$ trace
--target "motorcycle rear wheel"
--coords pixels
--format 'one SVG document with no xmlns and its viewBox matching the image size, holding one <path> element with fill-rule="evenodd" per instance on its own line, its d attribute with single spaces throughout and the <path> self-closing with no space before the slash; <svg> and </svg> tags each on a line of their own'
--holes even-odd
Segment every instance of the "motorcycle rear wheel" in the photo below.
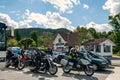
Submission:
<svg viewBox="0 0 120 80">
<path fill-rule="evenodd" d="M 63 66 L 63 71 L 66 73 L 70 73 L 71 70 L 69 65 L 65 65 L 67 66 Z"/>
<path fill-rule="evenodd" d="M 9 68 L 10 64 L 6 64 L 5 67 L 8 68 Z"/>
</svg>

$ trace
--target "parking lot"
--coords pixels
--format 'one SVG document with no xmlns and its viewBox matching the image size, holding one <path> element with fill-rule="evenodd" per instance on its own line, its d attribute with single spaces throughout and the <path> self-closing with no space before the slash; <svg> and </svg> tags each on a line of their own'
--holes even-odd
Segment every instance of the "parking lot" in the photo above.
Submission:
<svg viewBox="0 0 120 80">
<path fill-rule="evenodd" d="M 100 70 L 95 72 L 93 76 L 90 77 L 85 75 L 84 72 L 70 71 L 72 72 L 68 74 L 64 73 L 63 72 L 60 66 L 56 75 L 49 75 L 51 74 L 41 72 L 37 73 L 31 72 L 26 68 L 25 69 L 21 71 L 17 71 L 16 69 L 12 68 L 7 68 L 9 69 L 5 68 L 2 68 L 0 71 L 0 80 L 105 80 L 108 76 L 110 74 L 115 72 L 113 71 L 115 67 L 112 67 L 105 70 Z"/>
<path fill-rule="evenodd" d="M 90 77 L 91 76 L 86 76 L 84 72 L 71 71 L 69 74 L 63 73 L 62 69 L 58 64 L 59 69 L 58 67 L 58 71 L 56 75 L 51 75 L 48 73 L 40 72 L 38 73 L 30 72 L 28 68 L 22 69 L 24 70 L 19 71 L 11 67 L 9 68 L 1 68 L 0 71 L 0 80 L 107 80 L 105 79 L 109 80 L 110 76 L 114 74 L 114 75 L 118 76 L 116 75 L 119 75 L 120 72 L 118 74 L 118 72 L 116 73 L 115 71 L 120 71 L 120 66 L 119 68 L 120 64 L 120 58 L 111 58 L 113 66 L 111 66 L 111 67 L 104 70 L 101 70 L 95 71 L 94 75 Z M 115 77 L 115 80 L 117 80 L 116 78 L 118 77 Z"/>
</svg>

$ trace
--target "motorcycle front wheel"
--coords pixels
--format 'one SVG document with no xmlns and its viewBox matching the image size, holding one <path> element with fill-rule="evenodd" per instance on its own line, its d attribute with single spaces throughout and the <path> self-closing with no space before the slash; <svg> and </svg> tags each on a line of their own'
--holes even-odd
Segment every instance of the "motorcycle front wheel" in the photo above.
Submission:
<svg viewBox="0 0 120 80">
<path fill-rule="evenodd" d="M 88 69 L 87 66 L 84 70 L 85 74 L 88 76 L 92 76 L 94 73 L 94 69 L 89 67 Z"/>
<path fill-rule="evenodd" d="M 58 69 L 58 67 L 54 64 L 52 64 L 48 71 L 51 75 L 55 75 L 57 73 Z"/>
<path fill-rule="evenodd" d="M 25 63 L 23 61 L 19 61 L 18 66 L 18 70 L 22 70 L 25 66 Z"/>
</svg>

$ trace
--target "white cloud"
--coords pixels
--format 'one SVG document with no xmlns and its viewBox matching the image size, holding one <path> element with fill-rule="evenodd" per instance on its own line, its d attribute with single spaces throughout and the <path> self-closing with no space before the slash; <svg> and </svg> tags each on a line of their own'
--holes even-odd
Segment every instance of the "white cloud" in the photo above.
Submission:
<svg viewBox="0 0 120 80">
<path fill-rule="evenodd" d="M 107 24 L 97 24 L 93 22 L 88 23 L 86 26 L 88 28 L 93 28 L 98 32 L 102 32 L 106 31 L 107 32 L 113 29 L 112 26 L 106 23 Z"/>
<path fill-rule="evenodd" d="M 120 0 L 107 0 L 105 4 L 103 6 L 104 11 L 105 10 L 109 10 L 111 15 L 114 15 L 120 12 Z"/>
<path fill-rule="evenodd" d="M 8 26 L 10 26 L 16 28 L 31 28 L 36 26 L 32 26 L 29 24 L 37 25 L 41 25 L 45 27 L 46 28 L 58 29 L 59 28 L 64 28 L 68 29 L 72 31 L 76 28 L 74 26 L 73 28 L 71 21 L 68 19 L 64 17 L 63 17 L 58 13 L 52 12 L 54 13 L 50 12 L 46 12 L 46 14 L 45 15 L 38 13 L 31 12 L 28 10 L 26 10 L 25 14 L 24 12 L 24 17 L 23 21 L 21 21 L 17 22 L 10 18 L 10 16 L 6 14 L 0 13 L 0 22 L 4 23 Z"/>
<path fill-rule="evenodd" d="M 33 27 L 28 24 L 30 21 L 29 20 L 25 20 L 23 21 L 17 22 L 13 20 L 6 14 L 0 13 L 0 22 L 5 23 L 8 27 L 21 28 L 28 28 Z"/>
<path fill-rule="evenodd" d="M 32 28 L 34 26 L 31 26 L 27 23 L 29 22 L 23 21 L 21 21 L 17 24 L 19 24 L 19 28 Z"/>
<path fill-rule="evenodd" d="M 35 21 L 37 24 L 45 26 L 45 28 L 50 28 L 54 29 L 61 28 L 66 28 L 70 30 L 74 30 L 75 28 L 71 25 L 71 21 L 64 17 L 60 16 L 60 14 L 58 13 L 53 12 L 55 13 L 53 13 L 48 11 L 48 13 L 47 11 L 45 15 L 38 13 L 31 12 L 31 14 L 29 10 L 28 12 L 27 10 L 27 14 L 29 12 L 29 14 L 29 15 L 26 16 L 27 18 L 26 22 L 27 20 L 29 24 L 30 23 L 33 21 Z"/>
<path fill-rule="evenodd" d="M 18 23 L 10 18 L 7 14 L 0 13 L 0 22 L 4 23 L 8 26 L 15 27 L 13 28 L 18 28 Z"/>
<path fill-rule="evenodd" d="M 72 9 L 74 5 L 78 5 L 80 2 L 80 0 L 43 0 L 43 2 L 47 3 L 47 2 L 53 5 L 54 7 L 55 8 L 59 10 L 59 11 L 65 13 L 63 12 L 68 12 L 72 10 L 70 9 Z"/>
<path fill-rule="evenodd" d="M 83 4 L 83 8 L 88 9 L 89 9 L 89 6 L 87 4 Z"/>
</svg>

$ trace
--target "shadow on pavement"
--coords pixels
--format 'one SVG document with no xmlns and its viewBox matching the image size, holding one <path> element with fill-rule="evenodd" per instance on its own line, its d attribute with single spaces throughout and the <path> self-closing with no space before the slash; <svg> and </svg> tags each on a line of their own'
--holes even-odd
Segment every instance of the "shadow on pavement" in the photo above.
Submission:
<svg viewBox="0 0 120 80">
<path fill-rule="evenodd" d="M 80 74 L 76 73 L 77 74 L 71 73 L 63 73 L 62 76 L 69 77 L 70 77 L 77 80 L 98 80 L 98 78 L 93 76 L 89 76 L 82 74 L 78 73 Z"/>
<path fill-rule="evenodd" d="M 0 69 L 2 71 L 25 71 L 23 70 L 19 70 L 13 67 L 9 67 L 9 68 L 4 67 Z"/>
<path fill-rule="evenodd" d="M 34 72 L 29 71 L 25 72 L 22 73 L 26 74 L 32 74 L 33 77 L 37 77 L 41 80 L 41 79 L 45 80 L 42 78 L 47 78 L 58 77 L 57 75 L 51 75 L 47 72 L 48 73 L 40 72 Z"/>
<path fill-rule="evenodd" d="M 115 73 L 111 70 L 97 70 L 99 71 L 95 71 L 95 73 L 104 74 L 108 74 Z M 113 67 L 112 69 L 114 69 Z"/>
</svg>

